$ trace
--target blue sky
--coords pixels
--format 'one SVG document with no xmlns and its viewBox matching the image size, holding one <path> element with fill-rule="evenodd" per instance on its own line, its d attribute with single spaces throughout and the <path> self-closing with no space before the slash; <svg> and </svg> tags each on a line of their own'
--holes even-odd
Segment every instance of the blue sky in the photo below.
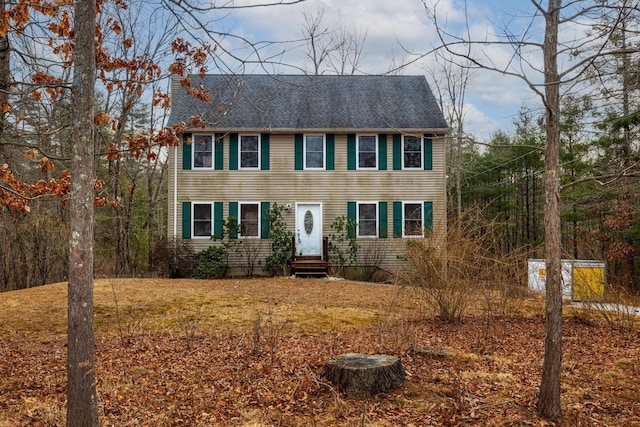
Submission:
<svg viewBox="0 0 640 427">
<path fill-rule="evenodd" d="M 385 73 L 398 64 L 407 62 L 416 57 L 412 55 L 426 52 L 438 43 L 433 24 L 428 18 L 422 0 L 308 0 L 300 4 L 265 8 L 252 8 L 235 11 L 224 19 L 225 29 L 254 41 L 268 40 L 285 42 L 268 48 L 270 54 L 285 52 L 277 59 L 311 71 L 311 64 L 305 59 L 303 43 L 299 42 L 303 34 L 303 12 L 323 10 L 325 23 L 330 28 L 340 25 L 348 31 L 366 34 L 363 59 L 360 68 L 360 72 L 376 74 Z M 511 131 L 513 121 L 523 105 L 539 108 L 539 102 L 522 81 L 495 72 L 473 71 L 466 95 L 465 127 L 468 132 L 480 139 L 487 140 L 497 130 Z M 465 12 L 474 38 L 494 40 L 501 32 L 501 26 L 508 25 L 511 29 L 530 21 L 526 16 L 532 13 L 531 2 L 499 0 L 482 0 L 465 2 L 461 0 L 439 0 L 437 8 L 439 19 L 453 31 L 461 31 L 466 27 Z M 508 48 L 486 44 L 479 53 L 499 65 L 507 63 L 512 56 Z M 400 70 L 400 74 L 431 75 L 437 68 L 432 57 L 427 57 Z M 276 66 L 273 71 L 281 73 L 300 72 L 285 66 Z M 260 0 L 237 0 L 235 5 L 258 4 Z M 427 4 L 433 5 L 436 0 L 426 0 Z M 534 64 L 539 61 L 534 55 L 531 60 Z M 247 73 L 261 71 L 247 69 Z"/>
</svg>

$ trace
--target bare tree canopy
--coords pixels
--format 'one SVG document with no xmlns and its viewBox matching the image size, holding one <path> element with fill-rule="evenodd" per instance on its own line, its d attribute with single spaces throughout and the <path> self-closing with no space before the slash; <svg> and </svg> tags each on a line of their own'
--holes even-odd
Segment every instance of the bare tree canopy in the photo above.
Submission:
<svg viewBox="0 0 640 427">
<path fill-rule="evenodd" d="M 317 9 L 307 8 L 303 11 L 302 36 L 306 47 L 305 55 L 311 64 L 312 70 L 308 70 L 313 74 L 321 74 L 325 72 L 342 75 L 348 74 L 352 75 L 358 72 L 361 64 L 365 56 L 364 49 L 367 33 L 360 33 L 357 28 L 350 31 L 344 23 L 339 22 L 336 27 L 331 27 L 325 23 L 324 9 Z"/>
<path fill-rule="evenodd" d="M 212 67 L 224 72 L 241 69 L 247 63 L 263 64 L 270 60 L 261 56 L 261 49 L 270 43 L 255 42 L 221 29 L 219 18 L 210 18 L 218 12 L 241 8 L 287 6 L 304 0 L 254 3 L 243 5 L 163 0 L 158 4 L 131 2 L 141 16 L 151 17 L 164 7 L 162 33 L 141 34 L 137 29 L 137 16 L 127 13 L 129 5 L 121 1 L 79 0 L 72 5 L 66 2 L 46 3 L 20 1 L 11 5 L 2 2 L 3 15 L 0 21 L 0 102 L 2 109 L 0 127 L 0 204 L 14 211 L 29 211 L 29 204 L 36 199 L 66 197 L 70 203 L 68 306 L 68 353 L 67 426 L 94 426 L 99 424 L 95 369 L 95 340 L 93 326 L 94 223 L 94 203 L 105 204 L 107 199 L 96 194 L 103 184 L 96 177 L 96 154 L 104 154 L 113 168 L 113 205 L 118 206 L 120 167 L 123 154 L 155 160 L 159 156 L 156 147 L 178 144 L 180 128 L 161 129 L 140 127 L 125 136 L 125 127 L 134 123 L 135 106 L 147 90 L 154 106 L 168 108 L 167 95 L 159 91 L 156 83 L 187 66 L 194 66 L 202 74 Z M 11 144 L 29 149 L 27 156 L 38 161 L 42 172 L 53 174 L 57 166 L 70 166 L 70 173 L 62 170 L 56 179 L 29 181 L 35 174 L 17 174 L 11 169 L 20 167 L 6 156 L 5 149 Z M 179 28 L 190 36 L 191 42 L 178 37 L 172 41 L 165 38 Z M 44 111 L 60 121 L 52 130 L 52 122 L 40 120 Z M 236 54 L 234 43 L 226 43 L 226 38 L 239 43 L 248 53 Z M 206 100 L 206 91 L 194 89 L 193 95 Z M 54 107 L 59 107 L 70 114 L 53 115 Z M 71 146 L 64 149 L 61 142 L 70 136 Z M 97 105 L 97 93 L 104 97 L 102 105 Z M 169 59 L 161 58 L 162 44 Z M 104 134 L 96 132 L 102 125 Z M 136 50 L 143 45 L 150 49 Z"/>
<path fill-rule="evenodd" d="M 539 415 L 552 419 L 561 419 L 560 395 L 562 350 L 561 235 L 560 212 L 560 135 L 561 100 L 568 95 L 578 96 L 587 93 L 600 94 L 602 87 L 603 78 L 593 80 L 594 71 L 603 58 L 612 58 L 638 51 L 628 40 L 622 45 L 613 41 L 619 38 L 625 22 L 638 8 L 633 2 L 624 1 L 613 3 L 594 1 L 576 1 L 564 3 L 560 0 L 549 0 L 547 4 L 532 0 L 528 12 L 497 24 L 501 33 L 475 37 L 469 21 L 459 32 L 447 25 L 446 17 L 439 14 L 439 2 L 422 1 L 428 18 L 433 22 L 439 38 L 439 45 L 434 48 L 446 50 L 460 67 L 491 71 L 503 76 L 513 77 L 525 82 L 531 92 L 537 96 L 545 111 L 546 138 L 544 175 L 545 199 L 544 217 L 547 297 L 545 353 L 538 406 Z M 495 46 L 510 53 L 507 57 L 493 56 Z M 606 21 L 609 25 L 594 25 Z"/>
</svg>

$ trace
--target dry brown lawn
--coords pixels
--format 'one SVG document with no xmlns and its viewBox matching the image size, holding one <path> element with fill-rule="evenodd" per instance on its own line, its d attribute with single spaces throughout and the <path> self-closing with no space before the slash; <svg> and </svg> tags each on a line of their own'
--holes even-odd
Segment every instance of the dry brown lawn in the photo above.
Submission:
<svg viewBox="0 0 640 427">
<path fill-rule="evenodd" d="M 147 279 L 97 280 L 95 286 L 96 363 L 101 423 L 106 426 L 294 426 L 551 425 L 537 417 L 535 409 L 542 360 L 544 332 L 543 303 L 538 295 L 497 303 L 489 316 L 480 302 L 487 300 L 480 294 L 474 299 L 479 302 L 460 323 L 444 324 L 432 315 L 414 292 L 406 288 L 328 280 L 280 278 L 208 281 Z M 33 289 L 0 294 L 0 426 L 48 426 L 65 425 L 66 284 L 56 284 Z M 640 328 L 631 320 L 610 325 L 593 312 L 583 313 L 565 305 L 563 389 L 564 426 L 640 426 Z M 350 399 L 321 377 L 322 366 L 331 356 L 348 352 L 398 354 L 408 374 L 404 387 L 367 399 Z M 448 357 L 430 358 L 417 350 L 430 347 L 446 348 Z"/>
</svg>

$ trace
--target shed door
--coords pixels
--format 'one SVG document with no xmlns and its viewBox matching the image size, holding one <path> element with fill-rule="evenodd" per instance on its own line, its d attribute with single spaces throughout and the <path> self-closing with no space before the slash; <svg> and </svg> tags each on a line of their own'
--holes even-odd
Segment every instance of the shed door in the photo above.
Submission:
<svg viewBox="0 0 640 427">
<path fill-rule="evenodd" d="M 322 252 L 322 226 L 321 205 L 318 203 L 301 203 L 297 205 L 296 214 L 296 254 L 304 256 L 321 256 Z"/>
<path fill-rule="evenodd" d="M 586 300 L 604 300 L 605 296 L 605 276 L 604 267 L 598 266 L 574 266 L 573 270 L 572 285 L 573 292 L 572 299 L 577 301 Z"/>
</svg>

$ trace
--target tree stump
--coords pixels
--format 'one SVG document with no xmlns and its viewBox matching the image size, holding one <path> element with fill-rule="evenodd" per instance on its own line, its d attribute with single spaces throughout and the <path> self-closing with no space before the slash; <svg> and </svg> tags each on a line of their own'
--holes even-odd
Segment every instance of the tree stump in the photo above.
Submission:
<svg viewBox="0 0 640 427">
<path fill-rule="evenodd" d="M 405 377 L 405 371 L 398 357 L 386 355 L 371 355 L 352 353 L 347 353 L 335 357 L 326 363 L 323 370 L 323 376 L 336 385 L 348 395 L 352 397 L 363 398 L 395 388 L 399 387 L 403 384 Z"/>
</svg>

